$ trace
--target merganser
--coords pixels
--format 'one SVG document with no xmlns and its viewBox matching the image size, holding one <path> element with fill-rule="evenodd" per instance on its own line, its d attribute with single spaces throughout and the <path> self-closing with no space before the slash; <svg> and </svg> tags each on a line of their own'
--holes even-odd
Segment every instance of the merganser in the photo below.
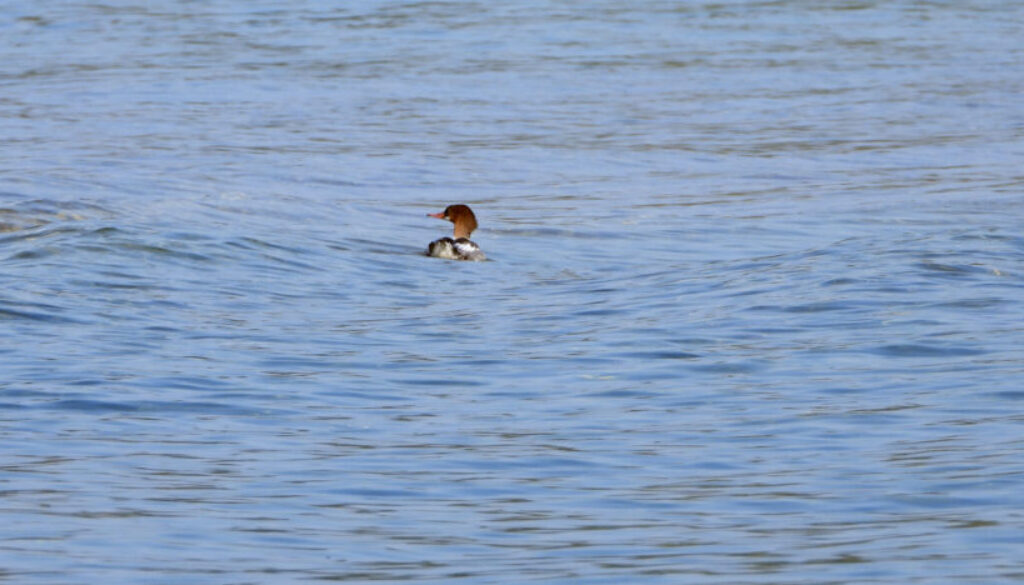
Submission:
<svg viewBox="0 0 1024 585">
<path fill-rule="evenodd" d="M 445 237 L 432 242 L 428 246 L 427 255 L 444 259 L 478 261 L 486 260 L 486 257 L 477 245 L 468 238 L 478 226 L 474 213 L 468 206 L 461 204 L 448 205 L 443 212 L 426 215 L 436 218 L 451 221 L 454 225 L 454 238 Z"/>
</svg>

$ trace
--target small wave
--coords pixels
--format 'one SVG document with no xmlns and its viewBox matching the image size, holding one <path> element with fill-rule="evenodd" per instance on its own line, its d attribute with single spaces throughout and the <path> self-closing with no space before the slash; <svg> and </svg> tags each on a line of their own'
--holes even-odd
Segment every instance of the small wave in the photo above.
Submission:
<svg viewBox="0 0 1024 585">
<path fill-rule="evenodd" d="M 696 359 L 701 357 L 700 355 L 688 352 L 670 351 L 639 351 L 637 352 L 627 352 L 615 354 L 616 357 L 635 359 L 654 359 L 677 360 L 683 360 Z"/>
<path fill-rule="evenodd" d="M 753 311 L 779 312 L 786 313 L 812 313 L 842 311 L 849 311 L 857 308 L 857 304 L 851 302 L 829 301 L 817 302 L 794 305 L 755 305 L 746 310 Z"/>
<path fill-rule="evenodd" d="M 11 320 L 24 320 L 53 323 L 77 323 L 80 321 L 61 315 L 55 314 L 55 311 L 60 311 L 60 308 L 49 305 L 32 305 L 47 312 L 30 311 L 8 308 L 0 306 L 0 320 L 10 319 Z"/>
<path fill-rule="evenodd" d="M 985 354 L 986 352 L 981 350 L 963 347 L 944 347 L 921 344 L 890 344 L 881 346 L 873 350 L 873 353 L 889 357 L 930 358 L 955 357 L 965 357 Z"/>
<path fill-rule="evenodd" d="M 121 402 L 84 399 L 66 399 L 38 406 L 41 408 L 89 413 L 124 413 L 129 412 L 152 413 L 189 413 L 231 415 L 261 415 L 270 414 L 271 410 L 242 407 L 235 404 L 203 401 L 143 401 Z"/>
</svg>

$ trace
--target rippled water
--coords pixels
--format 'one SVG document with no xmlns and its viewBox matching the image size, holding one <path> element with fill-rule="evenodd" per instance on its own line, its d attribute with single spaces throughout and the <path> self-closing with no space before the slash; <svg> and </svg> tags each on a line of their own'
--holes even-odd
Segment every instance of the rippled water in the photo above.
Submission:
<svg viewBox="0 0 1024 585">
<path fill-rule="evenodd" d="M 4 3 L 0 42 L 0 434 L 0 581 L 16 583 L 280 583 L 326 581 L 513 583 L 997 583 L 1024 579 L 1024 414 L 1024 197 L 1024 44 L 1024 5 L 1011 2 L 580 2 L 541 0 L 505 3 L 372 1 L 340 7 L 318 2 Z M 451 228 L 424 215 L 457 201 L 472 204 L 482 223 L 474 237 L 492 261 L 460 264 L 424 257 L 424 246 Z"/>
</svg>

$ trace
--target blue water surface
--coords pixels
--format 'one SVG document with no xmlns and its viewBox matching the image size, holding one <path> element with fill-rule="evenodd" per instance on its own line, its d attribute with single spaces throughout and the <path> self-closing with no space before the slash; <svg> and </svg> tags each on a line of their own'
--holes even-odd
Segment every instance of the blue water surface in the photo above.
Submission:
<svg viewBox="0 0 1024 585">
<path fill-rule="evenodd" d="M 1024 579 L 1024 235 L 1024 75 L 1024 5 L 1011 2 L 610 2 L 239 2 L 114 2 L 0 3 L 0 137 L 0 581 L 22 584 L 403 582 L 412 583 L 736 584 L 1009 583 Z M 422 252 L 451 226 L 425 216 L 451 203 L 471 204 L 481 223 L 474 237 L 491 260 L 480 263 L 443 262 Z"/>
</svg>

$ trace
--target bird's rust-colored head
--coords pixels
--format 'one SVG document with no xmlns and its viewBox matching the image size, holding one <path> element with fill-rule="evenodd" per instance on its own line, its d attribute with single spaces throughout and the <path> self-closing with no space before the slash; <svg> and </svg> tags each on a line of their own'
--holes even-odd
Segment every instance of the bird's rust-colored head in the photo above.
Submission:
<svg viewBox="0 0 1024 585">
<path fill-rule="evenodd" d="M 461 204 L 454 204 L 446 207 L 442 213 L 428 214 L 428 216 L 451 221 L 454 225 L 454 238 L 469 238 L 471 233 L 478 228 L 477 221 L 473 212 L 467 205 Z"/>
</svg>

